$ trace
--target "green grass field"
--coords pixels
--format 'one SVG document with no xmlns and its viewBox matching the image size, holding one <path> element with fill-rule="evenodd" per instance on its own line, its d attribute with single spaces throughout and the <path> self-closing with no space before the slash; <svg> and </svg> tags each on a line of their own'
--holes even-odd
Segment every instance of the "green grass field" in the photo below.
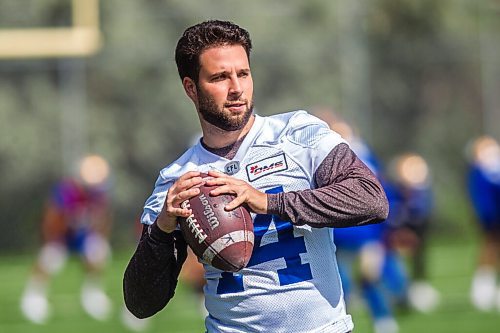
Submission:
<svg viewBox="0 0 500 333">
<path fill-rule="evenodd" d="M 19 310 L 19 299 L 29 272 L 33 257 L 25 256 L 0 256 L 0 332 L 19 333 L 74 333 L 129 332 L 120 319 L 122 304 L 121 284 L 123 271 L 131 252 L 114 253 L 113 263 L 106 271 L 106 288 L 114 302 L 114 311 L 111 319 L 103 323 L 95 321 L 84 313 L 79 303 L 79 290 L 82 279 L 81 268 L 77 260 L 71 259 L 63 271 L 54 278 L 50 291 L 50 300 L 53 306 L 53 316 L 46 325 L 33 325 L 24 319 Z M 441 293 L 441 304 L 434 313 L 424 314 L 411 312 L 397 315 L 401 333 L 469 333 L 476 332 L 487 333 L 500 332 L 500 313 L 481 313 L 474 310 L 468 301 L 468 292 L 476 254 L 476 246 L 455 241 L 449 241 L 445 243 L 432 242 L 429 253 L 429 268 L 432 283 Z M 168 306 L 149 321 L 149 328 L 144 332 L 204 332 L 203 320 L 199 314 L 199 302 L 186 286 L 181 284 L 174 298 Z M 372 333 L 370 320 L 362 306 L 351 310 L 356 326 L 355 333 Z"/>
</svg>

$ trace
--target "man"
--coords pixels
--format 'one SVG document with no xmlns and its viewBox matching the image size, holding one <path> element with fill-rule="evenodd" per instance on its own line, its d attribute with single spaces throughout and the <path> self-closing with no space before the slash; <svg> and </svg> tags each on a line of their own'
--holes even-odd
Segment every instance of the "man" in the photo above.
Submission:
<svg viewBox="0 0 500 333">
<path fill-rule="evenodd" d="M 427 269 L 427 246 L 434 207 L 434 197 L 432 186 L 431 170 L 426 160 L 421 155 L 411 152 L 407 152 L 394 157 L 390 164 L 389 183 L 385 189 L 390 202 L 391 212 L 387 221 L 388 230 L 387 235 L 389 246 L 393 252 L 397 252 L 402 260 L 406 259 L 412 271 L 407 271 L 403 263 L 399 265 L 402 269 L 399 274 L 389 274 L 386 278 L 389 288 L 399 299 L 399 304 L 405 307 L 409 306 L 418 311 L 426 313 L 433 311 L 439 305 L 440 299 L 439 292 L 430 284 Z"/>
<path fill-rule="evenodd" d="M 51 312 L 50 304 L 47 298 L 47 290 L 52 276 L 61 270 L 70 252 L 77 253 L 82 260 L 85 271 L 85 279 L 81 291 L 81 305 L 92 318 L 103 321 L 109 317 L 111 310 L 111 301 L 103 290 L 101 279 L 110 254 L 110 248 L 108 240 L 112 222 L 110 209 L 109 184 L 110 168 L 106 160 L 97 155 L 88 155 L 80 160 L 78 170 L 78 174 L 73 177 L 64 178 L 55 185 L 44 209 L 41 227 L 43 239 L 43 244 L 21 299 L 20 307 L 24 316 L 31 321 L 38 324 L 43 324 L 49 319 Z"/>
<path fill-rule="evenodd" d="M 378 222 L 387 218 L 388 206 L 385 194 L 376 178 L 349 148 L 339 135 L 331 131 L 325 123 L 303 111 L 292 112 L 264 118 L 253 114 L 253 84 L 249 61 L 251 42 L 248 32 L 233 23 L 221 21 L 207 21 L 188 28 L 178 42 L 176 50 L 176 62 L 185 92 L 195 105 L 203 133 L 202 139 L 173 163 L 161 171 L 153 193 L 145 204 L 142 221 L 145 225 L 141 240 L 125 272 L 124 281 L 125 302 L 132 313 L 141 318 L 150 316 L 162 309 L 173 296 L 180 269 L 186 257 L 186 244 L 177 228 L 178 221 L 189 216 L 192 211 L 180 207 L 181 202 L 200 193 L 197 187 L 204 181 L 209 185 L 219 186 L 211 194 L 233 193 L 237 197 L 225 207 L 229 211 L 244 203 L 251 211 L 254 223 L 255 241 L 251 260 L 247 267 L 237 273 L 223 272 L 205 264 L 205 303 L 208 313 L 205 322 L 207 332 L 350 332 L 353 328 L 351 317 L 346 313 L 330 229 L 322 227 L 344 227 Z M 202 180 L 199 172 L 208 172 L 211 180 Z"/>
<path fill-rule="evenodd" d="M 469 196 L 477 221 L 480 239 L 479 253 L 471 285 L 470 294 L 471 301 L 476 309 L 487 312 L 496 309 L 500 312 L 500 286 L 496 286 L 499 274 L 500 260 L 500 144 L 492 136 L 481 136 L 470 143 L 467 179 Z"/>
</svg>

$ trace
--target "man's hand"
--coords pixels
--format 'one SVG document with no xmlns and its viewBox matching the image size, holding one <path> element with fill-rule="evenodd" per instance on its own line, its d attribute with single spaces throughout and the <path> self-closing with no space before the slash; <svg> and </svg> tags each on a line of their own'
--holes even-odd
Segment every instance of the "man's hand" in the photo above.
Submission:
<svg viewBox="0 0 500 333">
<path fill-rule="evenodd" d="M 258 214 L 267 214 L 267 195 L 264 193 L 259 191 L 246 182 L 216 171 L 209 171 L 209 176 L 214 177 L 206 180 L 206 184 L 209 186 L 219 186 L 209 193 L 214 196 L 226 193 L 236 195 L 236 198 L 224 208 L 228 211 L 232 210 L 241 205 L 246 203 L 246 204 L 251 211 Z"/>
<path fill-rule="evenodd" d="M 177 180 L 169 189 L 165 200 L 163 208 L 156 221 L 159 228 L 163 231 L 169 233 L 174 231 L 177 226 L 177 218 L 180 217 L 187 218 L 192 213 L 190 209 L 180 207 L 181 203 L 199 194 L 200 193 L 199 186 L 205 182 L 201 176 L 200 178 L 200 172 L 194 171 L 186 173 L 179 178 Z"/>
</svg>

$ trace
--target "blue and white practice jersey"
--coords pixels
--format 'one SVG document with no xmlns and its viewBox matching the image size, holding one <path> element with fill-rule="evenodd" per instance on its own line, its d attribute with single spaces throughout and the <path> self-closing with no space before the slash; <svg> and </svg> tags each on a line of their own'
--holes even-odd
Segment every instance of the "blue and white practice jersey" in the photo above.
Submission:
<svg viewBox="0 0 500 333">
<path fill-rule="evenodd" d="M 224 272 L 205 264 L 205 275 L 207 282 L 204 290 L 206 307 L 209 314 L 206 319 L 207 332 L 330 332 L 343 333 L 352 330 L 353 324 L 350 316 L 346 312 L 335 256 L 335 248 L 329 228 L 312 228 L 308 225 L 296 226 L 273 215 L 253 214 L 255 240 L 253 254 L 247 267 L 237 273 Z M 268 117 L 255 116 L 255 122 L 232 160 L 225 159 L 208 151 L 199 143 L 192 147 L 176 161 L 161 171 L 152 195 L 146 202 L 141 220 L 145 224 L 152 224 L 162 209 L 168 189 L 178 177 L 189 171 L 207 172 L 214 169 L 244 180 L 260 191 L 274 193 L 311 189 L 315 186 L 314 175 L 319 165 L 335 146 L 346 142 L 322 121 L 304 111 L 296 111 Z"/>
</svg>

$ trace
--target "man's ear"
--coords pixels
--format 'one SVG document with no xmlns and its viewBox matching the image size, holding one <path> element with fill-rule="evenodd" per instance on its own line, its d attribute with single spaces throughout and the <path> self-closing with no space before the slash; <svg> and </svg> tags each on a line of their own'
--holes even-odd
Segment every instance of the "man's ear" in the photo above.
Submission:
<svg viewBox="0 0 500 333">
<path fill-rule="evenodd" d="M 195 82 L 190 78 L 185 76 L 182 82 L 184 89 L 189 98 L 193 100 L 192 101 L 196 103 L 197 99 L 198 99 L 197 95 L 197 91 Z"/>
</svg>

